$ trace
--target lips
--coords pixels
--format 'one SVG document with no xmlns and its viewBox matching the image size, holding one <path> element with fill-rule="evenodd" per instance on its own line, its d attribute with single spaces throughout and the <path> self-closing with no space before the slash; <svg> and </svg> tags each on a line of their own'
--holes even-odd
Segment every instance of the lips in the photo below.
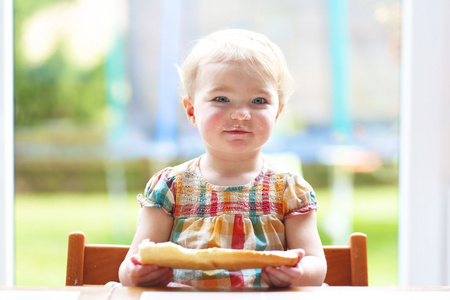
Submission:
<svg viewBox="0 0 450 300">
<path fill-rule="evenodd" d="M 235 135 L 243 135 L 251 133 L 251 132 L 241 129 L 234 129 L 232 130 L 225 130 L 224 132 L 228 134 Z"/>
</svg>

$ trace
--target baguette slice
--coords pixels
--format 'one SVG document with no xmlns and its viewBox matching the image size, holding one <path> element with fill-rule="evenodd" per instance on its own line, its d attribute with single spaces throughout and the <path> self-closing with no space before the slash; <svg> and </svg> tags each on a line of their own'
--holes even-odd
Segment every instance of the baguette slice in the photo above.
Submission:
<svg viewBox="0 0 450 300">
<path fill-rule="evenodd" d="M 199 249 L 188 249 L 171 242 L 153 243 L 148 240 L 144 240 L 139 246 L 140 263 L 145 264 L 153 264 L 164 267 L 168 267 L 178 269 L 205 270 L 212 270 L 219 269 L 234 270 L 258 268 L 263 268 L 269 266 L 277 267 L 282 265 L 291 266 L 295 266 L 298 262 L 298 257 L 295 252 L 287 251 L 263 251 L 241 250 L 219 248 Z"/>
</svg>

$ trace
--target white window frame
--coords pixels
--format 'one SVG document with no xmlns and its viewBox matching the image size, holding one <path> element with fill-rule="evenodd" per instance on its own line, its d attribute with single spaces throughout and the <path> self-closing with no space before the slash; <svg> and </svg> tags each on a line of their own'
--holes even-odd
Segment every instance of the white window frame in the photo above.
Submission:
<svg viewBox="0 0 450 300">
<path fill-rule="evenodd" d="M 13 133 L 14 129 L 13 112 L 13 0 L 2 0 L 0 3 L 0 267 L 0 285 L 14 285 L 14 166 L 14 157 L 13 150 L 14 142 Z"/>
<path fill-rule="evenodd" d="M 448 217 L 450 210 L 450 60 L 450 1 L 445 0 L 403 0 L 402 32 L 401 103 L 400 126 L 400 177 L 399 188 L 400 194 L 399 237 L 399 284 L 405 286 L 427 286 L 450 285 L 450 222 Z"/>
</svg>

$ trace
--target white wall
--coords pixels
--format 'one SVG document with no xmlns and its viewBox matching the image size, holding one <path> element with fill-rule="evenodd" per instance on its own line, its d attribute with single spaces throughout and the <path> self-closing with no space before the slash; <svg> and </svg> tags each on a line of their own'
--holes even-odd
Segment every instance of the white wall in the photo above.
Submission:
<svg viewBox="0 0 450 300">
<path fill-rule="evenodd" d="M 449 258 L 450 228 L 449 224 L 450 198 L 450 31 L 450 0 L 403 0 L 403 27 L 401 85 L 401 105 L 400 182 L 399 259 L 399 284 L 408 286 L 421 285 L 450 285 L 450 263 Z"/>
<path fill-rule="evenodd" d="M 0 267 L 0 285 L 12 285 L 14 281 L 14 265 L 13 246 L 14 240 L 13 219 L 14 180 L 13 171 L 13 66 L 13 52 L 12 17 L 13 13 L 12 4 L 12 0 L 2 0 L 0 3 Z"/>
</svg>

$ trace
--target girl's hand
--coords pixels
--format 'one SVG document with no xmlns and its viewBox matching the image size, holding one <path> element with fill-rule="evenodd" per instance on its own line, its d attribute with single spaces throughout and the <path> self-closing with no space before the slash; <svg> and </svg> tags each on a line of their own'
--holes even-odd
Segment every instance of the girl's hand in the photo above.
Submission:
<svg viewBox="0 0 450 300">
<path fill-rule="evenodd" d="M 304 249 L 294 249 L 289 251 L 296 251 L 299 258 L 299 261 L 296 266 L 292 267 L 287 266 L 275 267 L 267 267 L 261 270 L 261 274 L 263 281 L 271 287 L 277 287 L 281 288 L 290 286 L 304 274 L 304 270 L 300 263 L 305 254 Z"/>
<path fill-rule="evenodd" d="M 166 286 L 172 281 L 174 276 L 172 268 L 161 267 L 154 265 L 144 265 L 139 262 L 137 255 L 133 255 L 126 263 L 125 268 L 125 272 L 129 280 L 129 283 L 134 286 Z"/>
</svg>

